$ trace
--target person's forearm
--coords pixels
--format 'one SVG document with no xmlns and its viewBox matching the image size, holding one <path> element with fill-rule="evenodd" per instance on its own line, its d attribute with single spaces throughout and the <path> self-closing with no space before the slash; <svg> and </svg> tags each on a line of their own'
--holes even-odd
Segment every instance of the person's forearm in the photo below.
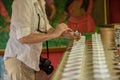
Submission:
<svg viewBox="0 0 120 80">
<path fill-rule="evenodd" d="M 49 40 L 57 37 L 56 36 L 56 35 L 52 33 L 50 34 L 41 34 L 31 33 L 31 34 L 20 39 L 18 41 L 23 44 L 28 44 L 37 43 Z"/>
<path fill-rule="evenodd" d="M 54 32 L 55 30 L 53 27 L 49 29 L 47 33 L 49 34 Z"/>
<path fill-rule="evenodd" d="M 60 25 L 59 23 L 54 31 L 54 28 L 51 28 L 49 29 L 47 34 L 42 34 L 32 33 L 27 36 L 24 37 L 19 39 L 18 41 L 23 44 L 27 44 L 36 43 L 42 42 L 48 40 L 52 40 L 50 39 L 56 38 L 60 36 L 62 35 L 60 34 L 64 34 L 62 33 L 69 31 L 73 31 L 69 28 L 68 28 L 66 24 L 62 23 Z"/>
</svg>

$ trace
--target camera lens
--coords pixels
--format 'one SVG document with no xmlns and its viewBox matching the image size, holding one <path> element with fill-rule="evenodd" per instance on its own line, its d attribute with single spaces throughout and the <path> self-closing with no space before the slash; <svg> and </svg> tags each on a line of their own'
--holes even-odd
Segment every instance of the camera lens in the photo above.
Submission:
<svg viewBox="0 0 120 80">
<path fill-rule="evenodd" d="M 46 68 L 51 64 L 51 60 L 50 62 L 47 58 L 44 62 L 43 66 Z"/>
<path fill-rule="evenodd" d="M 54 68 L 55 67 L 51 65 L 51 61 L 48 59 L 44 58 L 40 58 L 40 66 L 39 64 L 40 69 L 46 72 L 46 74 L 51 74 L 53 72 Z"/>
<path fill-rule="evenodd" d="M 52 65 L 49 65 L 47 69 L 46 67 L 44 70 L 46 73 L 47 74 L 51 74 L 53 72 L 54 68 Z"/>
</svg>

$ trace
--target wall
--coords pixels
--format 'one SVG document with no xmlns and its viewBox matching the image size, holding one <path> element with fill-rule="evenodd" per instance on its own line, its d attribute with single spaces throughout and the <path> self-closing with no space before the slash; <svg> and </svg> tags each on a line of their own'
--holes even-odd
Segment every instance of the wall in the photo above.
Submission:
<svg viewBox="0 0 120 80">
<path fill-rule="evenodd" d="M 113 24 L 114 23 L 120 23 L 120 0 L 109 0 L 109 17 L 108 15 L 109 19 L 109 23 Z"/>
</svg>

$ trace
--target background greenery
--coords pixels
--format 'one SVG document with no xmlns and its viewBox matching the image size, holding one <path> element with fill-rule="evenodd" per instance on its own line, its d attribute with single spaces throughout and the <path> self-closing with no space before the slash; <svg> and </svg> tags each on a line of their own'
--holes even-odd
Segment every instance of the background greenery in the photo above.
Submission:
<svg viewBox="0 0 120 80">
<path fill-rule="evenodd" d="M 57 9 L 57 14 L 53 21 L 52 21 L 51 25 L 54 27 L 57 25 L 61 15 L 62 15 L 62 14 L 64 10 L 64 5 L 66 1 L 67 0 L 55 0 L 55 4 Z M 52 47 L 56 47 L 67 46 L 70 40 L 68 39 L 53 39 L 49 41 L 49 46 Z M 4 30 L 0 30 L 0 49 L 5 49 L 7 41 L 9 37 L 9 33 L 7 32 L 2 31 Z M 11 16 L 12 11 L 11 13 L 11 7 L 13 0 L 3 0 L 5 6 L 10 16 Z M 0 14 L 0 26 L 2 26 L 2 28 L 5 28 L 6 24 L 4 19 Z M 88 37 L 86 38 L 91 38 L 91 35 L 92 33 L 87 34 L 88 33 L 82 34 Z M 44 48 L 46 45 L 44 42 L 43 44 Z M 98 30 L 97 28 L 96 30 Z"/>
<path fill-rule="evenodd" d="M 51 24 L 54 28 L 57 24 L 59 19 L 59 18 L 62 13 L 64 8 L 64 4 L 66 0 L 55 0 L 55 3 L 59 5 L 56 5 L 57 9 L 58 7 L 58 12 L 56 16 L 56 17 Z M 49 41 L 49 46 L 51 47 L 55 47 L 66 46 L 68 44 L 69 40 L 67 39 L 54 39 Z M 4 30 L 0 30 L 0 49 L 4 49 L 6 47 L 6 43 L 7 43 L 9 37 L 9 33 L 7 32 L 2 31 Z M 12 11 L 11 13 L 11 7 L 13 0 L 3 0 L 3 2 L 10 16 L 11 16 Z M 6 24 L 4 19 L 0 14 L 0 26 L 2 26 L 2 28 L 5 28 Z M 44 42 L 43 44 L 44 48 L 46 45 Z"/>
<path fill-rule="evenodd" d="M 9 33 L 2 30 L 0 30 L 0 49 L 4 49 L 6 45 L 7 41 L 9 37 Z M 5 7 L 7 10 L 10 16 L 11 16 L 11 5 L 13 0 L 2 0 L 5 6 Z M 0 14 L 0 26 L 2 26 L 2 28 L 5 28 L 6 24 L 4 19 Z"/>
</svg>

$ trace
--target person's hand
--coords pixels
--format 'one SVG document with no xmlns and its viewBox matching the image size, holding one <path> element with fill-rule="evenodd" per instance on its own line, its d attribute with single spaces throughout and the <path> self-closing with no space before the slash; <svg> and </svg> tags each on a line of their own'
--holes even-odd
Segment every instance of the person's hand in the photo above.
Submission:
<svg viewBox="0 0 120 80">
<path fill-rule="evenodd" d="M 62 33 L 64 34 L 60 37 L 67 38 L 72 38 L 76 40 L 77 41 L 80 39 L 81 35 L 79 32 L 77 33 L 73 31 L 69 31 L 66 33 Z"/>
<path fill-rule="evenodd" d="M 69 31 L 67 32 L 62 34 L 61 37 L 64 38 L 72 38 L 70 39 L 74 38 L 74 31 Z"/>
<path fill-rule="evenodd" d="M 81 33 L 80 32 L 76 30 L 74 33 L 74 40 L 78 41 L 80 39 L 81 35 Z"/>
<path fill-rule="evenodd" d="M 54 32 L 54 35 L 55 33 L 56 37 L 60 37 L 63 33 L 66 33 L 71 31 L 73 30 L 69 28 L 66 24 L 62 23 L 60 24 L 58 24 Z"/>
</svg>

